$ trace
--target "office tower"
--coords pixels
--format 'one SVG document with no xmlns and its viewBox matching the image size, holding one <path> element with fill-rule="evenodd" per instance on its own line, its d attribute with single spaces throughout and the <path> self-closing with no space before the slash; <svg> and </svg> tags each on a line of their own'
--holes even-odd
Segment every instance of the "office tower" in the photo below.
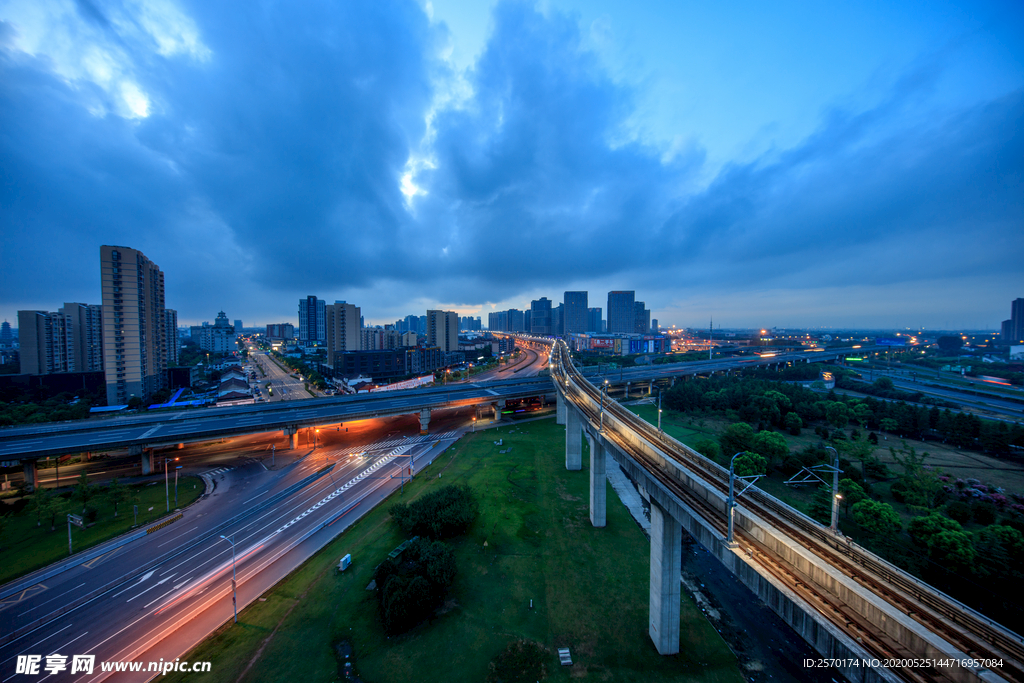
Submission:
<svg viewBox="0 0 1024 683">
<path fill-rule="evenodd" d="M 552 312 L 551 301 L 544 297 L 539 300 L 535 300 L 531 302 L 531 321 L 530 332 L 533 334 L 550 336 L 552 333 Z"/>
<path fill-rule="evenodd" d="M 427 335 L 427 316 L 418 316 L 419 324 L 417 332 L 421 335 Z"/>
<path fill-rule="evenodd" d="M 611 334 L 628 334 L 633 332 L 635 327 L 635 291 L 611 291 L 608 295 L 607 320 L 607 332 Z"/>
<path fill-rule="evenodd" d="M 177 314 L 176 310 L 170 309 L 165 309 L 165 338 L 166 346 L 165 357 L 166 367 L 177 366 L 179 361 L 179 355 L 180 343 L 177 324 Z"/>
<path fill-rule="evenodd" d="M 101 250 L 102 312 L 104 369 L 106 380 L 108 405 L 126 405 L 134 396 L 144 400 L 165 385 L 166 351 L 164 275 L 159 267 L 138 250 L 118 246 L 102 245 Z"/>
<path fill-rule="evenodd" d="M 587 313 L 587 319 L 586 332 L 593 333 L 599 333 L 603 332 L 602 308 L 598 307 L 589 307 Z"/>
<path fill-rule="evenodd" d="M 634 311 L 635 319 L 633 333 L 646 334 L 650 332 L 650 311 L 646 309 L 645 302 L 634 302 Z"/>
<path fill-rule="evenodd" d="M 58 312 L 70 318 L 74 352 L 74 370 L 78 372 L 97 372 L 103 370 L 103 356 L 102 339 L 103 335 L 102 316 L 102 306 L 78 303 L 65 303 Z"/>
<path fill-rule="evenodd" d="M 234 327 L 237 334 L 241 334 L 243 330 L 243 325 L 242 320 L 236 320 L 238 319 L 234 320 Z"/>
<path fill-rule="evenodd" d="M 564 310 L 563 333 L 567 335 L 577 333 L 583 333 L 588 331 L 588 291 L 565 291 L 564 296 Z"/>
<path fill-rule="evenodd" d="M 522 332 L 529 332 L 532 327 L 532 310 L 525 310 L 523 314 L 524 323 Z"/>
<path fill-rule="evenodd" d="M 525 319 L 525 313 L 517 309 L 509 309 L 507 312 L 507 330 L 511 332 L 526 332 L 527 330 Z"/>
<path fill-rule="evenodd" d="M 405 330 L 419 334 L 423 333 L 420 324 L 420 320 L 419 316 L 409 315 L 404 318 Z"/>
<path fill-rule="evenodd" d="M 337 301 L 333 304 L 325 306 L 325 341 L 327 348 L 327 365 L 334 367 L 339 354 L 348 351 L 357 351 L 365 348 L 362 344 L 360 322 L 362 318 L 360 308 L 344 301 Z"/>
<path fill-rule="evenodd" d="M 18 311 L 21 373 L 35 375 L 69 372 L 75 371 L 73 334 L 72 330 L 73 324 L 72 319 L 62 313 L 30 310 Z"/>
<path fill-rule="evenodd" d="M 426 345 L 430 347 L 438 347 L 443 354 L 458 351 L 458 337 L 459 317 L 457 312 L 434 310 L 427 310 L 427 340 Z"/>
<path fill-rule="evenodd" d="M 1012 339 L 1012 320 L 1004 320 L 1001 324 L 1000 340 L 1004 343 L 1010 343 Z"/>
<path fill-rule="evenodd" d="M 656 334 L 660 332 L 659 323 L 657 319 L 651 319 L 651 333 Z"/>
<path fill-rule="evenodd" d="M 1012 343 L 1019 343 L 1024 341 L 1024 298 L 1018 298 L 1011 303 L 1011 329 Z"/>
<path fill-rule="evenodd" d="M 325 302 L 311 295 L 299 300 L 299 343 L 303 346 L 314 346 L 323 344 L 326 340 Z"/>
</svg>

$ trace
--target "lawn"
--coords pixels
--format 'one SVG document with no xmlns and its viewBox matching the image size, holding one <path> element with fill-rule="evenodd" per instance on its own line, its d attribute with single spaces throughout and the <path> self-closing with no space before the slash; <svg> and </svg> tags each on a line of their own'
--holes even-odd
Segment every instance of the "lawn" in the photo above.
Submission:
<svg viewBox="0 0 1024 683">
<path fill-rule="evenodd" d="M 0 539 L 0 585 L 25 574 L 68 557 L 68 541 L 66 512 L 81 514 L 81 505 L 72 505 L 56 517 L 56 529 L 51 531 L 49 517 L 38 525 L 36 515 L 27 507 L 17 514 L 8 516 L 8 523 Z M 130 530 L 134 525 L 133 505 L 138 505 L 138 525 L 144 526 L 166 515 L 165 488 L 162 481 L 130 487 L 132 497 L 119 505 L 117 518 L 111 505 L 100 496 L 89 503 L 98 510 L 95 524 L 85 529 L 72 526 L 73 548 L 76 554 Z M 184 507 L 202 495 L 205 485 L 199 477 L 185 476 L 178 481 L 178 508 Z M 172 510 L 174 507 L 174 492 L 172 483 L 170 494 Z"/>
<path fill-rule="evenodd" d="M 609 681 L 743 681 L 736 660 L 722 639 L 687 596 L 682 602 L 680 655 L 659 657 L 647 634 L 650 544 L 611 490 L 608 496 L 608 527 L 593 529 L 588 516 L 588 471 L 568 472 L 564 469 L 564 428 L 547 419 L 468 435 L 434 461 L 405 491 L 405 500 L 445 483 L 468 483 L 480 498 L 481 515 L 468 535 L 453 543 L 460 571 L 441 614 L 404 635 L 388 639 L 378 624 L 375 596 L 366 589 L 375 565 L 404 539 L 388 518 L 388 504 L 399 499 L 398 493 L 361 520 L 239 616 L 238 626 L 226 626 L 187 656 L 190 661 L 213 661 L 213 681 L 332 681 L 340 677 L 336 647 L 345 640 L 351 646 L 357 674 L 365 681 L 485 681 L 489 663 L 511 641 L 522 637 L 542 644 L 548 651 L 548 680 L 565 680 L 586 675 Z M 569 646 L 575 665 L 560 668 L 555 649 Z M 343 574 L 336 574 L 332 566 L 346 553 L 352 553 L 353 565 Z"/>
</svg>

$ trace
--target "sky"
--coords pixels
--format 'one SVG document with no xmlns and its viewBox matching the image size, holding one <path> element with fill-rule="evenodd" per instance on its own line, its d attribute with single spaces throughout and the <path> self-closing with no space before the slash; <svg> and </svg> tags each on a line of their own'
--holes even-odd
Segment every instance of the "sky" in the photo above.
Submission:
<svg viewBox="0 0 1024 683">
<path fill-rule="evenodd" d="M 633 289 L 663 326 L 720 327 L 997 328 L 1024 287 L 1024 7 L 1020 2 L 708 2 L 599 0 L 491 1 L 409 0 L 213 3 L 182 0 L 0 0 L 0 319 L 15 321 L 17 309 L 55 310 L 65 302 L 100 303 L 99 247 L 107 243 L 140 249 L 165 272 L 166 306 L 177 310 L 180 325 L 211 321 L 221 309 L 247 326 L 297 320 L 298 298 L 310 295 L 358 304 L 369 325 L 441 308 L 480 317 L 544 296 L 559 302 L 565 290 L 588 290 L 590 306 L 606 307 L 608 290 Z"/>
</svg>

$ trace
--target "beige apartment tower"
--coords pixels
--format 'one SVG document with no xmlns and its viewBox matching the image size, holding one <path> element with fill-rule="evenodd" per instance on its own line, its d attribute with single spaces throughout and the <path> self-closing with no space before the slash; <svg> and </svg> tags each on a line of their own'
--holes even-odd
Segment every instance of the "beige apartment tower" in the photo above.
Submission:
<svg viewBox="0 0 1024 683">
<path fill-rule="evenodd" d="M 64 303 L 63 307 L 59 309 L 60 313 L 71 319 L 74 354 L 74 369 L 78 372 L 97 372 L 103 370 L 102 336 L 102 306 L 95 304 L 73 303 Z"/>
<path fill-rule="evenodd" d="M 102 341 L 108 405 L 125 405 L 134 397 L 144 400 L 156 391 L 164 387 L 167 349 L 164 283 L 164 275 L 159 267 L 138 250 L 117 246 L 103 245 L 101 250 L 102 317 L 103 335 Z"/>
<path fill-rule="evenodd" d="M 427 310 L 427 347 L 436 346 L 444 353 L 454 352 L 458 350 L 459 317 L 457 312 L 434 310 Z"/>
<path fill-rule="evenodd" d="M 338 353 L 361 350 L 361 327 L 360 323 L 361 311 L 359 307 L 342 301 L 337 301 L 333 304 L 324 305 L 324 314 L 327 350 L 327 363 L 331 368 L 336 367 L 336 358 Z"/>
</svg>

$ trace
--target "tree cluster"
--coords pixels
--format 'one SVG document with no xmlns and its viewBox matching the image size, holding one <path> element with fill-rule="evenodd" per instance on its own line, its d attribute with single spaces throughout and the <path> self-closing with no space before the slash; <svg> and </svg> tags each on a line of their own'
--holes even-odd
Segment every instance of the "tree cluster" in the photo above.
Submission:
<svg viewBox="0 0 1024 683">
<path fill-rule="evenodd" d="M 450 538 L 465 533 L 479 514 L 479 505 L 469 485 L 449 485 L 428 493 L 410 504 L 399 503 L 391 507 L 392 518 L 405 533 L 412 535 L 420 535 L 438 539 Z"/>
<path fill-rule="evenodd" d="M 378 587 L 377 595 L 380 618 L 385 631 L 390 635 L 403 633 L 430 616 L 434 610 L 442 604 L 447 590 L 454 580 L 457 570 L 453 551 L 443 542 L 417 538 L 402 553 L 398 558 L 387 558 L 375 569 L 374 578 Z"/>
</svg>

